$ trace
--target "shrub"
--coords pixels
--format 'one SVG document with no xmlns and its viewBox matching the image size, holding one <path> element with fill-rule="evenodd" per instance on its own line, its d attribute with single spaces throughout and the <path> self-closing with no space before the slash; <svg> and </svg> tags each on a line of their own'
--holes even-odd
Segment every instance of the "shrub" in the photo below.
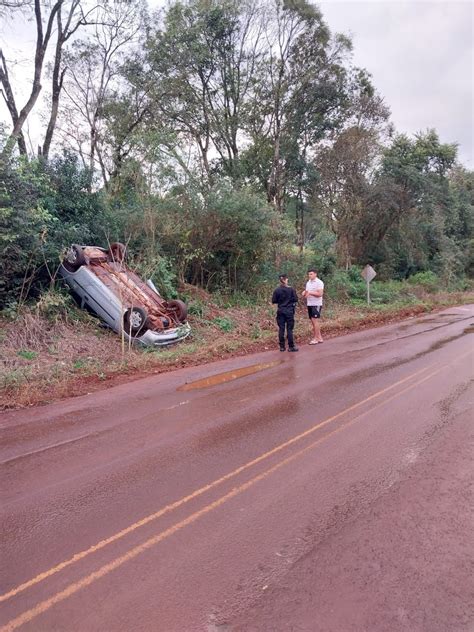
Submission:
<svg viewBox="0 0 474 632">
<path fill-rule="evenodd" d="M 337 269 L 325 280 L 325 296 L 341 302 L 347 302 L 353 299 L 358 299 L 363 300 L 366 295 L 366 285 L 360 274 L 356 275 L 352 269 L 349 271 Z"/>
<path fill-rule="evenodd" d="M 233 189 L 224 182 L 205 193 L 189 187 L 185 191 L 179 190 L 154 201 L 153 219 L 164 254 L 174 262 L 180 280 L 212 290 L 220 290 L 226 293 L 240 289 L 251 290 L 258 285 L 265 261 L 274 259 L 274 253 L 280 251 L 286 238 L 283 220 L 263 197 L 244 187 Z"/>
<path fill-rule="evenodd" d="M 417 285 L 423 287 L 424 290 L 428 292 L 437 292 L 440 288 L 440 280 L 433 272 L 429 271 L 419 272 L 409 277 L 407 281 L 411 285 Z"/>
<path fill-rule="evenodd" d="M 410 298 L 404 290 L 403 287 L 403 283 L 396 281 L 380 281 L 374 280 L 370 285 L 370 295 L 371 303 L 380 304 L 389 304 L 401 299 L 407 300 L 406 299 Z M 365 291 L 366 289 L 366 284 L 364 283 Z"/>
<path fill-rule="evenodd" d="M 76 311 L 71 295 L 65 290 L 64 291 L 57 289 L 50 289 L 47 291 L 42 293 L 36 305 L 36 311 L 40 317 L 41 316 L 53 322 L 60 320 L 69 320 L 71 316 L 71 310 Z"/>
<path fill-rule="evenodd" d="M 35 164 L 20 161 L 16 168 L 2 163 L 0 174 L 0 308 L 15 299 L 24 299 L 33 282 L 37 268 L 41 265 L 44 246 L 48 233 L 54 227 L 54 218 L 45 206 L 45 199 L 51 192 L 48 179 Z"/>
<path fill-rule="evenodd" d="M 91 174 L 79 165 L 78 159 L 67 154 L 48 163 L 38 160 L 27 162 L 22 159 L 10 164 L 1 163 L 0 175 L 0 307 L 16 300 L 21 303 L 29 295 L 37 296 L 42 288 L 50 283 L 56 272 L 62 251 L 72 243 L 99 243 L 105 242 L 110 218 L 104 205 L 100 194 L 91 191 Z"/>
<path fill-rule="evenodd" d="M 135 270 L 139 276 L 146 280 L 151 279 L 158 290 L 166 299 L 172 299 L 177 297 L 177 275 L 172 263 L 167 257 L 154 253 L 146 253 L 148 254 L 138 256 L 135 262 Z"/>
</svg>

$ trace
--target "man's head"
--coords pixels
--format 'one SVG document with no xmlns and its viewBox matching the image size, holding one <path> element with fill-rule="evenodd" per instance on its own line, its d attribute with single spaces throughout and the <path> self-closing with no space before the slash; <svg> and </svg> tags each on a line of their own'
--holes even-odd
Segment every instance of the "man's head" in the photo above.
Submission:
<svg viewBox="0 0 474 632">
<path fill-rule="evenodd" d="M 281 284 L 283 285 L 287 285 L 288 283 L 288 275 L 283 273 L 279 275 L 279 279 Z"/>
<path fill-rule="evenodd" d="M 317 272 L 314 268 L 310 268 L 308 271 L 308 276 L 309 280 L 315 280 L 317 277 Z"/>
</svg>

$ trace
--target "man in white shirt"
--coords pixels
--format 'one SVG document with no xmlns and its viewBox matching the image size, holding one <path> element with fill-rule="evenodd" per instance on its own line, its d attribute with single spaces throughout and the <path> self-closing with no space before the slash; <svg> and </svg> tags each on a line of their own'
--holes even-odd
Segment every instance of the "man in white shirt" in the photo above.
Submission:
<svg viewBox="0 0 474 632">
<path fill-rule="evenodd" d="M 323 342 L 320 329 L 319 320 L 321 316 L 322 305 L 323 303 L 324 283 L 317 277 L 317 271 L 311 268 L 308 272 L 308 280 L 306 284 L 306 289 L 302 292 L 302 296 L 306 298 L 307 302 L 308 314 L 312 325 L 313 333 L 313 337 L 309 344 L 313 345 Z"/>
</svg>

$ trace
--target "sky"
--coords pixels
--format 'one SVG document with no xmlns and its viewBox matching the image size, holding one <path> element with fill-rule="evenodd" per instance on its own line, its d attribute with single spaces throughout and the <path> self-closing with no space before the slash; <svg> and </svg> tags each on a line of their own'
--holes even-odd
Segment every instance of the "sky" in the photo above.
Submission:
<svg viewBox="0 0 474 632">
<path fill-rule="evenodd" d="M 474 0 L 364 0 L 322 0 L 318 4 L 331 31 L 349 34 L 354 44 L 353 60 L 355 64 L 367 69 L 372 75 L 374 84 L 391 110 L 393 122 L 397 131 L 411 135 L 432 127 L 438 131 L 441 142 L 459 142 L 459 160 L 469 168 L 474 170 Z M 32 62 L 26 61 L 34 42 L 30 24 L 17 20 L 14 24 L 4 22 L 0 27 L 0 43 L 7 57 L 20 60 L 11 73 L 17 81 L 28 77 Z M 1 101 L 0 106 L 0 120 L 9 121 L 7 109 Z M 151 8 L 163 6 L 164 0 L 148 0 Z M 18 107 L 24 104 L 18 99 Z"/>
<path fill-rule="evenodd" d="M 459 161 L 474 170 L 474 1 L 424 0 L 410 0 L 400 1 L 382 0 L 370 1 L 324 0 L 318 4 L 331 31 L 351 34 L 354 48 L 353 58 L 356 65 L 366 68 L 372 74 L 374 84 L 391 110 L 393 122 L 397 131 L 412 134 L 434 127 L 438 132 L 442 142 L 459 142 Z"/>
</svg>

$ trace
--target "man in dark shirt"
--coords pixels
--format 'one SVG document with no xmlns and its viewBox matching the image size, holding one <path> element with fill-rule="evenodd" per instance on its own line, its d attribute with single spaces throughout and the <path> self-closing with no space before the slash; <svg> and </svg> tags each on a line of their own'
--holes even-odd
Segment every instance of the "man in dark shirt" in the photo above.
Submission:
<svg viewBox="0 0 474 632">
<path fill-rule="evenodd" d="M 293 352 L 298 351 L 294 343 L 293 336 L 295 308 L 298 300 L 295 290 L 288 285 L 288 276 L 284 274 L 279 275 L 280 286 L 274 290 L 272 298 L 272 303 L 278 305 L 276 318 L 279 329 L 279 339 L 280 351 L 285 352 L 285 328 L 286 328 L 288 343 L 288 351 Z"/>
</svg>

